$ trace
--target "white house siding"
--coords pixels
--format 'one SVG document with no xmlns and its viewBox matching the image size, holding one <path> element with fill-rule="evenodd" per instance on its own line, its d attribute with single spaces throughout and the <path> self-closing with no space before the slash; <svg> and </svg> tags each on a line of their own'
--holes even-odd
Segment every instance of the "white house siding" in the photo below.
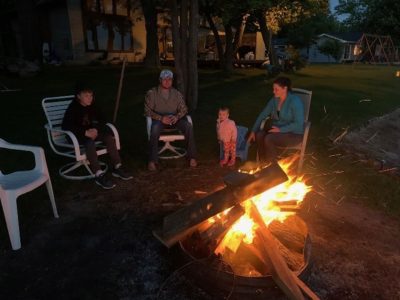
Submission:
<svg viewBox="0 0 400 300">
<path fill-rule="evenodd" d="M 314 44 L 309 47 L 308 58 L 309 63 L 336 63 L 339 62 L 332 57 L 321 53 L 318 49 L 318 45 Z"/>
</svg>

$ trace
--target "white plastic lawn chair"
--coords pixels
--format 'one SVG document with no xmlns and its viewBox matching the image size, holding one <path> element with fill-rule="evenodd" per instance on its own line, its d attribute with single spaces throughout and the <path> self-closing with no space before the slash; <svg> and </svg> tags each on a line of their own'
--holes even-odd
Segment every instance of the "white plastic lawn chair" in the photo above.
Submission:
<svg viewBox="0 0 400 300">
<path fill-rule="evenodd" d="M 61 126 L 66 110 L 74 98 L 73 94 L 68 96 L 52 97 L 44 98 L 42 101 L 42 105 L 48 122 L 45 126 L 48 136 L 49 143 L 54 152 L 57 154 L 71 158 L 75 160 L 74 162 L 66 164 L 59 169 L 59 174 L 64 178 L 74 180 L 80 180 L 94 178 L 95 176 L 89 167 L 89 163 L 85 154 L 84 147 L 80 145 L 75 135 L 70 131 L 61 130 Z M 120 141 L 118 132 L 114 125 L 109 123 L 105 124 L 111 129 L 115 139 L 117 149 L 120 150 Z M 99 156 L 107 153 L 107 150 L 104 144 L 100 142 L 96 142 L 97 149 L 97 155 Z M 81 166 L 85 167 L 89 175 L 77 175 L 72 173 Z M 99 161 L 99 163 L 105 172 L 108 168 L 105 163 Z"/>
<path fill-rule="evenodd" d="M 302 142 L 294 146 L 283 148 L 286 150 L 299 150 L 300 152 L 299 161 L 297 171 L 299 175 L 302 170 L 304 159 L 305 151 L 308 139 L 309 132 L 311 124 L 308 120 L 312 96 L 312 91 L 307 90 L 298 88 L 292 88 L 292 93 L 298 96 L 302 100 L 304 108 L 304 131 L 303 138 Z M 264 128 L 265 120 L 261 124 L 260 129 Z M 257 156 L 258 158 L 258 153 Z"/>
<path fill-rule="evenodd" d="M 35 167 L 31 170 L 19 171 L 8 174 L 3 174 L 0 170 L 0 196 L 10 239 L 13 251 L 21 248 L 21 244 L 18 217 L 17 202 L 17 198 L 21 195 L 33 190 L 45 183 L 48 191 L 53 211 L 54 217 L 59 218 L 55 202 L 53 190 L 49 174 L 43 149 L 40 147 L 20 145 L 11 144 L 1 139 L 0 140 L 0 148 L 3 148 L 13 150 L 28 151 L 34 153 L 35 163 Z"/>
<path fill-rule="evenodd" d="M 185 136 L 181 133 L 180 133 L 178 129 L 164 129 L 162 133 L 160 134 L 159 141 L 163 142 L 164 144 L 158 152 L 158 157 L 161 159 L 174 159 L 179 158 L 185 156 L 187 152 L 186 149 L 172 145 L 171 143 L 176 141 L 185 140 Z M 146 120 L 148 139 L 150 139 L 152 122 L 152 118 L 147 116 Z M 192 118 L 188 115 L 186 115 L 188 122 L 193 125 Z"/>
</svg>

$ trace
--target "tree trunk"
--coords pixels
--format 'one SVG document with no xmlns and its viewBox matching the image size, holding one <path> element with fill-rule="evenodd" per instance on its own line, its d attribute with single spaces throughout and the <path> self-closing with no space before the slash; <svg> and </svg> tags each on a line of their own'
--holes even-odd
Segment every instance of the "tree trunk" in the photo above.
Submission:
<svg viewBox="0 0 400 300">
<path fill-rule="evenodd" d="M 213 33 L 215 40 L 216 46 L 218 53 L 219 64 L 221 68 L 223 68 L 225 64 L 224 63 L 225 59 L 224 58 L 224 52 L 222 42 L 217 29 L 213 20 L 210 14 L 208 13 L 206 13 L 206 17 L 210 27 Z"/>
<path fill-rule="evenodd" d="M 233 46 L 232 42 L 233 38 L 233 33 L 231 24 L 226 24 L 225 26 L 224 24 L 225 32 L 225 39 L 226 37 L 225 46 L 225 61 L 224 70 L 229 72 L 232 71 L 233 71 Z"/>
<path fill-rule="evenodd" d="M 176 77 L 175 81 L 178 90 L 184 95 L 185 89 L 183 78 L 181 56 L 182 58 L 181 51 L 181 41 L 179 31 L 179 15 L 177 3 L 177 0 L 170 0 L 171 16 L 172 31 L 173 43 L 174 58 L 175 66 Z"/>
<path fill-rule="evenodd" d="M 197 107 L 198 99 L 198 71 L 197 64 L 198 42 L 199 20 L 199 7 L 198 0 L 190 0 L 190 17 L 189 32 L 188 55 L 188 96 L 187 100 L 190 112 L 194 111 Z"/>
<path fill-rule="evenodd" d="M 185 100 L 188 102 L 189 93 L 188 78 L 188 10 L 189 6 L 188 2 L 189 0 L 181 0 L 180 5 L 180 23 L 179 30 L 180 28 L 181 50 L 181 56 L 180 58 L 182 66 L 182 74 L 184 85 L 184 91 L 182 91 Z"/>
<path fill-rule="evenodd" d="M 141 4 L 143 12 L 145 18 L 146 38 L 146 56 L 144 62 L 146 67 L 158 67 L 161 65 L 159 55 L 158 37 L 157 22 L 157 15 L 156 4 L 151 0 L 141 0 Z"/>
<path fill-rule="evenodd" d="M 198 94 L 198 82 L 197 59 L 198 32 L 199 16 L 199 7 L 198 0 L 182 0 L 180 3 L 180 11 L 178 8 L 177 0 L 170 0 L 169 3 L 171 10 L 172 31 L 174 47 L 174 56 L 176 72 L 176 80 L 177 88 L 183 95 L 191 112 L 197 108 Z"/>
<path fill-rule="evenodd" d="M 256 15 L 260 26 L 260 30 L 265 46 L 266 50 L 268 51 L 268 55 L 270 62 L 273 66 L 277 64 L 277 60 L 274 49 L 272 43 L 272 33 L 268 29 L 266 21 L 266 16 L 265 18 L 266 12 L 262 10 L 256 13 Z"/>
<path fill-rule="evenodd" d="M 248 15 L 244 15 L 242 18 L 242 21 L 237 31 L 236 30 L 233 46 L 233 55 L 235 56 L 237 52 L 239 47 L 241 46 L 244 33 L 247 21 Z"/>
</svg>

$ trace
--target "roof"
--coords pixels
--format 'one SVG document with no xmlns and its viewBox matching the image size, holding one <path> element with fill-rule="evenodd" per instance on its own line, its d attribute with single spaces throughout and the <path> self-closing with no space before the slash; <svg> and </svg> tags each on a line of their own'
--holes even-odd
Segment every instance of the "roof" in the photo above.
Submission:
<svg viewBox="0 0 400 300">
<path fill-rule="evenodd" d="M 362 37 L 363 33 L 361 32 L 344 32 L 342 33 L 324 33 L 319 35 L 318 37 L 320 37 L 324 36 L 332 38 L 338 40 L 342 42 L 356 42 Z"/>
</svg>

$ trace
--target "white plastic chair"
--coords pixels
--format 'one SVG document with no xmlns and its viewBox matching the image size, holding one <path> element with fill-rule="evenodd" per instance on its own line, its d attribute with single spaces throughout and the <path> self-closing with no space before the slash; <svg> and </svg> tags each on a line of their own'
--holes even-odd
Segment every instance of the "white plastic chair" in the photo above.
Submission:
<svg viewBox="0 0 400 300">
<path fill-rule="evenodd" d="M 61 130 L 61 125 L 66 111 L 69 105 L 74 98 L 73 94 L 68 96 L 52 97 L 44 98 L 42 101 L 42 105 L 48 122 L 45 126 L 47 132 L 49 143 L 54 152 L 60 155 L 75 159 L 75 161 L 62 166 L 59 170 L 59 174 L 64 178 L 74 180 L 80 180 L 94 178 L 95 176 L 89 167 L 89 163 L 85 154 L 84 147 L 80 145 L 75 135 L 70 131 Z M 109 123 L 105 124 L 111 129 L 115 139 L 117 149 L 120 150 L 120 141 L 118 132 L 114 125 Z M 99 156 L 107 153 L 107 150 L 104 144 L 100 142 L 96 142 L 97 149 L 97 155 Z M 82 166 L 85 167 L 89 175 L 83 175 L 79 176 L 71 173 Z M 105 163 L 99 161 L 99 163 L 105 172 L 108 168 Z"/>
<path fill-rule="evenodd" d="M 186 149 L 172 145 L 171 143 L 177 141 L 186 139 L 182 133 L 180 133 L 178 129 L 164 129 L 162 133 L 159 138 L 159 141 L 163 142 L 164 144 L 158 152 L 158 157 L 161 159 L 174 159 L 179 158 L 185 156 L 187 152 Z M 150 139 L 152 122 L 152 118 L 147 116 L 146 119 L 147 131 L 148 139 Z M 192 118 L 188 115 L 186 115 L 188 122 L 193 125 Z"/>
<path fill-rule="evenodd" d="M 311 122 L 308 121 L 311 102 L 312 96 L 312 91 L 307 90 L 298 88 L 292 88 L 292 93 L 298 96 L 302 100 L 304 108 L 304 131 L 303 138 L 302 142 L 294 146 L 283 148 L 286 150 L 299 150 L 300 152 L 299 161 L 297 170 L 297 174 L 301 173 L 304 161 L 305 150 L 306 148 Z M 264 128 L 265 120 L 261 124 L 260 129 Z M 258 158 L 258 152 L 257 154 L 257 160 Z"/>
<path fill-rule="evenodd" d="M 35 167 L 31 170 L 19 171 L 8 174 L 3 174 L 0 170 L 0 196 L 10 239 L 13 251 L 21 248 L 21 244 L 18 217 L 17 202 L 17 198 L 21 195 L 33 190 L 45 183 L 48 191 L 53 211 L 54 217 L 59 218 L 55 202 L 53 190 L 49 174 L 43 149 L 40 147 L 20 145 L 11 144 L 0 138 L 0 148 L 3 148 L 13 150 L 28 151 L 34 153 L 35 163 Z"/>
</svg>

